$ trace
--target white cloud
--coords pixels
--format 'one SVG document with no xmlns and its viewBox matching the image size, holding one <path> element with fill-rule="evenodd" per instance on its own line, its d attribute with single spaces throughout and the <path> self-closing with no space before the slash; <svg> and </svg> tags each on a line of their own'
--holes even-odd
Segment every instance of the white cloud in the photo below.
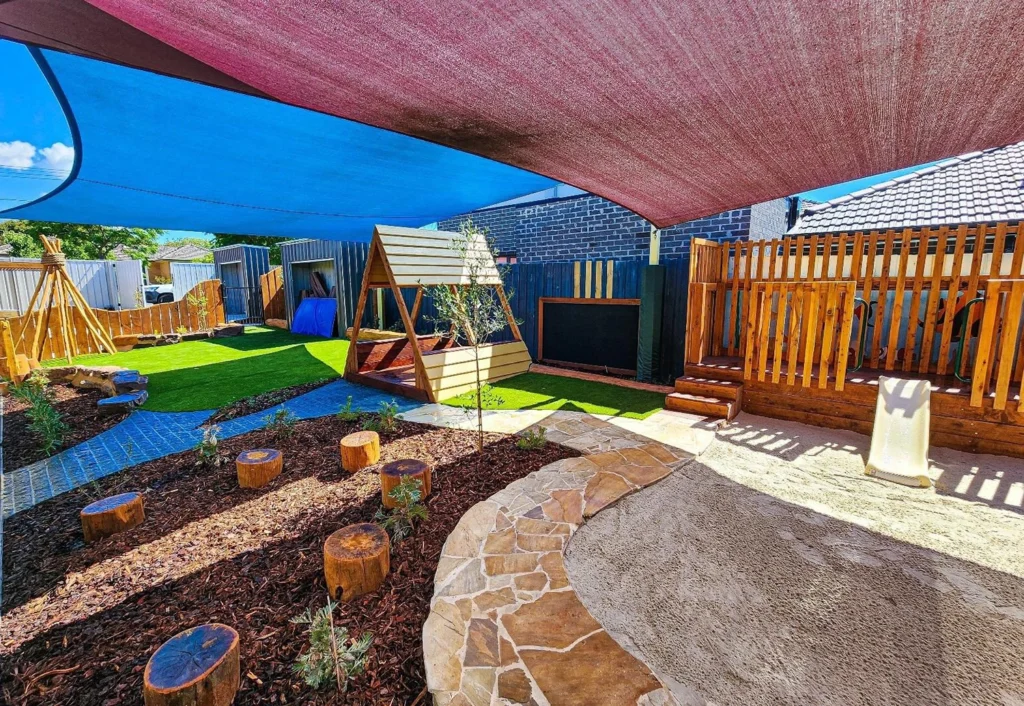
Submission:
<svg viewBox="0 0 1024 706">
<path fill-rule="evenodd" d="M 74 160 L 75 153 L 74 148 L 66 145 L 60 142 L 55 142 L 52 146 L 40 149 L 39 152 L 43 157 L 47 167 L 66 176 L 71 170 Z"/>
<path fill-rule="evenodd" d="M 21 141 L 13 141 L 11 142 L 0 142 L 0 167 L 7 167 L 21 170 L 29 168 L 33 165 L 33 159 L 36 154 L 36 150 L 35 146 L 29 143 Z M 61 143 L 55 143 L 55 146 Z"/>
</svg>

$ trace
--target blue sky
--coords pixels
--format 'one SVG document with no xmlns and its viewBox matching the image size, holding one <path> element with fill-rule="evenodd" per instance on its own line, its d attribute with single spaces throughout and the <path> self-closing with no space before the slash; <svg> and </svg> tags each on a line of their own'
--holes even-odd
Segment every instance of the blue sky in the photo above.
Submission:
<svg viewBox="0 0 1024 706">
<path fill-rule="evenodd" d="M 35 199 L 57 187 L 70 169 L 73 161 L 73 151 L 69 128 L 58 103 L 43 76 L 26 48 L 10 41 L 0 40 L 0 65 L 6 68 L 4 81 L 0 82 L 0 210 Z M 913 167 L 805 192 L 799 195 L 817 201 L 825 201 L 920 168 Z M 168 230 L 161 239 L 165 241 L 186 235 L 209 235 Z"/>
</svg>

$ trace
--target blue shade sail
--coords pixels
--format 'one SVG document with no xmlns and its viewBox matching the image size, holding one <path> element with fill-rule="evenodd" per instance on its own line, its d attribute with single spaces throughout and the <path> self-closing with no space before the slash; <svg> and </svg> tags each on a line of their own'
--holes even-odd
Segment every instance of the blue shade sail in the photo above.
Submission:
<svg viewBox="0 0 1024 706">
<path fill-rule="evenodd" d="M 1 213 L 0 217 L 298 238 L 368 241 L 376 223 L 416 227 L 549 187 L 557 183 L 543 176 L 401 134 L 243 94 L 40 48 L 33 52 L 66 110 L 76 146 L 76 166 L 63 186 L 36 201 Z"/>
</svg>

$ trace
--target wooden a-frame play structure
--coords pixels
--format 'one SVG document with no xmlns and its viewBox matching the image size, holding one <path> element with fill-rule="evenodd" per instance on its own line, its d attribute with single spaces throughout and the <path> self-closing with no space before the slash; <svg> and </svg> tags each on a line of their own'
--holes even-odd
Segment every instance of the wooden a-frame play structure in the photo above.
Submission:
<svg viewBox="0 0 1024 706">
<path fill-rule="evenodd" d="M 424 287 L 436 285 L 458 287 L 468 285 L 471 269 L 467 261 L 473 257 L 479 283 L 494 287 L 505 312 L 514 341 L 480 345 L 479 350 L 480 381 L 488 384 L 529 370 L 531 358 L 512 314 L 496 265 L 483 238 L 463 255 L 453 244 L 461 237 L 458 233 L 376 225 L 370 247 L 352 327 L 345 375 L 346 379 L 416 399 L 436 402 L 475 389 L 477 382 L 474 347 L 459 345 L 454 329 L 444 336 L 416 335 L 415 328 L 424 297 Z M 383 340 L 359 341 L 359 331 L 368 295 L 371 289 L 391 289 L 406 332 Z M 402 296 L 402 289 L 417 290 L 411 313 Z M 462 331 L 471 344 L 472 332 Z"/>
<path fill-rule="evenodd" d="M 32 295 L 18 331 L 11 331 L 9 322 L 4 321 L 0 331 L 4 364 L 1 372 L 18 383 L 42 359 L 46 336 L 54 316 L 70 363 L 74 355 L 79 355 L 78 330 L 86 336 L 92 336 L 98 350 L 113 353 L 117 351 L 109 332 L 103 327 L 67 272 L 65 255 L 62 251 L 61 241 L 41 236 L 44 252 L 39 262 L 0 261 L 0 270 L 41 270 L 41 276 Z M 72 317 L 77 313 L 84 324 L 84 330 L 76 326 Z M 31 341 L 25 340 L 30 327 L 32 331 Z M 25 354 L 15 353 L 24 344 Z"/>
</svg>

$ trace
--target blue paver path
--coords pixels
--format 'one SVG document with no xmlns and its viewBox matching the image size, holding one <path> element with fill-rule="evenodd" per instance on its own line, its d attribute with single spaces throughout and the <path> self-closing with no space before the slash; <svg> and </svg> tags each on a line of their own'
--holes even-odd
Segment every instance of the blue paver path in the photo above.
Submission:
<svg viewBox="0 0 1024 706">
<path fill-rule="evenodd" d="M 179 413 L 162 413 L 139 410 L 110 429 L 70 449 L 2 476 L 3 518 L 8 517 L 54 496 L 134 465 L 193 448 L 203 439 L 201 426 L 215 410 Z M 351 395 L 354 411 L 378 411 L 382 402 L 395 401 L 400 413 L 418 407 L 420 403 L 386 394 L 342 380 L 338 380 L 268 409 L 221 423 L 219 438 L 228 438 L 264 427 L 267 423 L 266 418 L 283 407 L 302 420 L 335 414 Z"/>
</svg>

